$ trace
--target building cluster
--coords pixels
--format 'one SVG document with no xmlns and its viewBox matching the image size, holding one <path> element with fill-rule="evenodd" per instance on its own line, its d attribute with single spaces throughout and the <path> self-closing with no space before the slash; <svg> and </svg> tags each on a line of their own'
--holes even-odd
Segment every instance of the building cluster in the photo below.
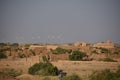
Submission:
<svg viewBox="0 0 120 80">
<path fill-rule="evenodd" d="M 92 46 L 94 47 L 96 47 L 101 48 L 99 47 L 104 48 L 111 49 L 115 48 L 115 44 L 113 43 L 109 40 L 108 40 L 105 42 L 97 43 Z"/>
<path fill-rule="evenodd" d="M 74 43 L 74 46 L 79 47 L 85 47 L 89 46 L 93 47 L 102 48 L 112 49 L 115 48 L 115 44 L 113 43 L 109 40 L 105 41 L 107 42 L 102 42 L 91 45 L 89 43 L 85 42 L 78 42 Z"/>
<path fill-rule="evenodd" d="M 84 42 L 75 42 L 73 46 L 78 47 L 88 47 L 88 46 L 100 48 L 105 48 L 110 49 L 115 48 L 115 44 L 113 43 L 109 40 L 105 41 L 107 42 L 102 42 L 91 45 L 90 43 Z M 36 48 L 44 48 L 48 50 L 53 49 L 51 50 L 55 50 L 58 46 L 59 48 L 59 45 L 43 45 L 45 46 L 37 45 L 32 45 L 28 48 L 34 50 Z"/>
</svg>

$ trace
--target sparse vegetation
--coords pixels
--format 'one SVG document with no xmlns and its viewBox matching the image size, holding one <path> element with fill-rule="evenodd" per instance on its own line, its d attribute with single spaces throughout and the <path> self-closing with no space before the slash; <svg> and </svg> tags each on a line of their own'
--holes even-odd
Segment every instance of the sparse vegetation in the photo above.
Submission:
<svg viewBox="0 0 120 80">
<path fill-rule="evenodd" d="M 46 77 L 42 80 L 51 80 L 51 78 L 50 77 Z"/>
<path fill-rule="evenodd" d="M 93 50 L 92 53 L 97 54 L 99 53 L 95 50 Z"/>
<path fill-rule="evenodd" d="M 103 58 L 105 59 L 101 59 L 100 61 L 111 62 L 118 62 L 116 60 L 109 58 Z"/>
<path fill-rule="evenodd" d="M 12 43 L 11 46 L 19 47 L 18 46 L 20 45 L 17 43 Z"/>
<path fill-rule="evenodd" d="M 59 47 L 54 50 L 52 50 L 53 54 L 60 54 L 71 53 L 73 51 L 70 49 L 66 50 L 68 49 L 64 49 Z"/>
<path fill-rule="evenodd" d="M 0 46 L 7 46 L 7 43 L 0 43 Z"/>
<path fill-rule="evenodd" d="M 83 60 L 84 57 L 87 56 L 86 53 L 78 51 L 77 49 L 75 52 L 74 50 L 70 56 L 69 54 L 69 60 L 78 61 L 76 60 L 80 61 L 78 60 Z"/>
<path fill-rule="evenodd" d="M 80 46 L 81 47 L 74 47 L 74 45 L 70 46 L 61 46 L 57 48 L 54 51 L 54 46 L 50 46 L 52 47 L 51 50 L 47 49 L 48 48 L 44 45 L 39 47 L 39 45 L 36 47 L 32 46 L 31 48 L 31 44 L 24 45 L 12 44 L 7 44 L 9 43 L 3 44 L 4 43 L 0 44 L 0 59 L 4 58 L 8 58 L 0 61 L 0 71 L 4 71 L 2 72 L 0 72 L 0 74 L 3 74 L 16 77 L 19 73 L 20 76 L 20 71 L 17 71 L 22 69 L 23 73 L 27 73 L 27 70 L 29 74 L 35 75 L 36 78 L 36 75 L 38 79 L 43 80 L 59 80 L 58 76 L 53 76 L 59 74 L 58 69 L 59 68 L 67 72 L 67 77 L 66 75 L 60 80 L 77 80 L 79 76 L 71 75 L 69 74 L 73 73 L 85 75 L 86 76 L 82 76 L 83 79 L 88 80 L 88 74 L 96 70 L 100 71 L 102 72 L 95 72 L 92 76 L 91 74 L 90 80 L 107 80 L 111 78 L 113 80 L 119 80 L 120 73 L 120 69 L 115 72 L 112 72 L 108 70 L 106 71 L 101 71 L 107 68 L 115 71 L 117 66 L 119 65 L 120 48 L 117 47 L 109 49 L 105 48 L 84 47 Z M 14 68 L 14 70 L 10 69 L 11 70 L 5 69 L 9 67 L 10 68 Z M 92 60 L 93 58 L 93 61 L 89 61 Z M 55 46 L 60 46 L 58 45 L 57 45 Z M 51 60 L 52 64 L 50 62 Z M 58 67 L 55 67 L 56 65 Z M 85 51 L 83 52 L 80 51 Z M 25 58 L 23 59 L 20 58 Z M 82 61 L 87 61 L 85 62 Z M 41 62 L 39 63 L 36 62 Z M 102 78 L 99 77 L 104 77 Z M 100 59 L 100 63 L 99 61 Z M 19 64 L 19 68 L 18 66 Z M 54 64 L 55 66 L 53 66 Z M 87 72 L 87 76 L 86 74 Z M 31 66 L 32 65 L 34 66 Z M 102 75 L 103 74 L 105 75 Z M 81 80 L 81 77 L 80 79 Z M 98 79 L 99 78 L 101 79 Z"/>
<path fill-rule="evenodd" d="M 113 54 L 117 54 L 118 56 L 119 52 L 118 51 L 114 51 L 116 52 L 113 52 Z"/>
<path fill-rule="evenodd" d="M 100 72 L 93 72 L 93 73 L 90 77 L 89 76 L 90 80 L 120 80 L 120 68 L 117 68 L 119 69 L 115 72 L 112 72 L 108 69 L 104 70 Z"/>
<path fill-rule="evenodd" d="M 5 75 L 14 77 L 18 76 L 22 74 L 22 71 L 18 71 L 14 69 L 9 69 L 9 68 L 1 72 L 0 73 L 0 74 L 4 74 Z"/>
<path fill-rule="evenodd" d="M 20 59 L 21 58 L 25 58 L 27 56 L 24 54 L 19 54 Z"/>
<path fill-rule="evenodd" d="M 34 57 L 36 55 L 34 51 L 31 49 L 30 50 L 30 51 Z"/>
<path fill-rule="evenodd" d="M 45 57 L 47 56 L 42 56 L 42 58 L 45 63 L 49 63 L 49 60 Z"/>
<path fill-rule="evenodd" d="M 67 76 L 61 79 L 64 80 L 82 80 L 77 74 L 73 74 L 68 76 Z"/>
<path fill-rule="evenodd" d="M 101 51 L 101 53 L 110 53 L 110 50 L 109 50 L 105 48 L 101 48 L 103 47 L 99 48 Z"/>
</svg>

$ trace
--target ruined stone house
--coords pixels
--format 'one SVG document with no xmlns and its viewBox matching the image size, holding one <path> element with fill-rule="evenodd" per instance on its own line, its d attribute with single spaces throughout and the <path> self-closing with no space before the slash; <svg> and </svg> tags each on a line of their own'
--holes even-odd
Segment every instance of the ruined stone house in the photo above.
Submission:
<svg viewBox="0 0 120 80">
<path fill-rule="evenodd" d="M 109 40 L 108 40 L 105 42 L 97 43 L 92 46 L 94 47 L 101 48 L 99 47 L 104 48 L 110 49 L 115 48 L 115 44 L 113 43 Z"/>
</svg>

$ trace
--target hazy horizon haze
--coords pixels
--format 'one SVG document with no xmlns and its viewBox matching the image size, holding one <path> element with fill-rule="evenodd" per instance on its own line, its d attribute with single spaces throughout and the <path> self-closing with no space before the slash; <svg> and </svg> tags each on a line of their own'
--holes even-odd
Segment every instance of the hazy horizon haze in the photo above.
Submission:
<svg viewBox="0 0 120 80">
<path fill-rule="evenodd" d="M 29 43 L 69 43 L 79 41 L 83 41 L 93 43 L 100 42 L 104 42 L 109 39 L 113 42 L 120 42 L 120 0 L 0 0 L 0 42 L 8 42 Z"/>
</svg>

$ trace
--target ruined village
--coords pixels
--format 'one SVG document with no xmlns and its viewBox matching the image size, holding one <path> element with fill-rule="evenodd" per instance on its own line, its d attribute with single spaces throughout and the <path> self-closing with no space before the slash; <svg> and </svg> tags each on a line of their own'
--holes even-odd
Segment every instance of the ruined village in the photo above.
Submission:
<svg viewBox="0 0 120 80">
<path fill-rule="evenodd" d="M 89 80 L 88 77 L 95 71 L 101 71 L 106 69 L 110 69 L 112 71 L 116 71 L 117 69 L 120 65 L 120 47 L 119 45 L 114 43 L 109 40 L 105 41 L 107 42 L 100 42 L 93 44 L 86 42 L 78 41 L 74 43 L 64 44 L 29 44 L 7 43 L 1 43 L 0 46 L 0 73 L 4 73 L 8 71 L 8 72 L 12 71 L 17 73 L 8 73 L 10 74 L 14 74 L 15 79 L 8 76 L 5 76 L 1 74 L 0 78 L 3 80 L 26 80 L 24 79 L 31 80 L 48 80 L 43 77 L 39 76 L 42 74 L 35 73 L 36 75 L 40 75 L 36 77 L 35 75 L 30 75 L 30 70 L 29 72 L 30 67 L 37 63 L 44 63 L 48 62 L 57 67 L 59 71 L 60 70 L 61 70 L 67 73 L 67 75 L 74 74 L 76 74 L 82 77 L 83 80 Z M 51 77 L 50 75 L 51 80 L 57 80 L 59 79 L 58 76 Z M 18 74 L 18 75 L 15 74 L 19 73 Z M 20 72 L 20 76 L 19 74 Z"/>
</svg>

